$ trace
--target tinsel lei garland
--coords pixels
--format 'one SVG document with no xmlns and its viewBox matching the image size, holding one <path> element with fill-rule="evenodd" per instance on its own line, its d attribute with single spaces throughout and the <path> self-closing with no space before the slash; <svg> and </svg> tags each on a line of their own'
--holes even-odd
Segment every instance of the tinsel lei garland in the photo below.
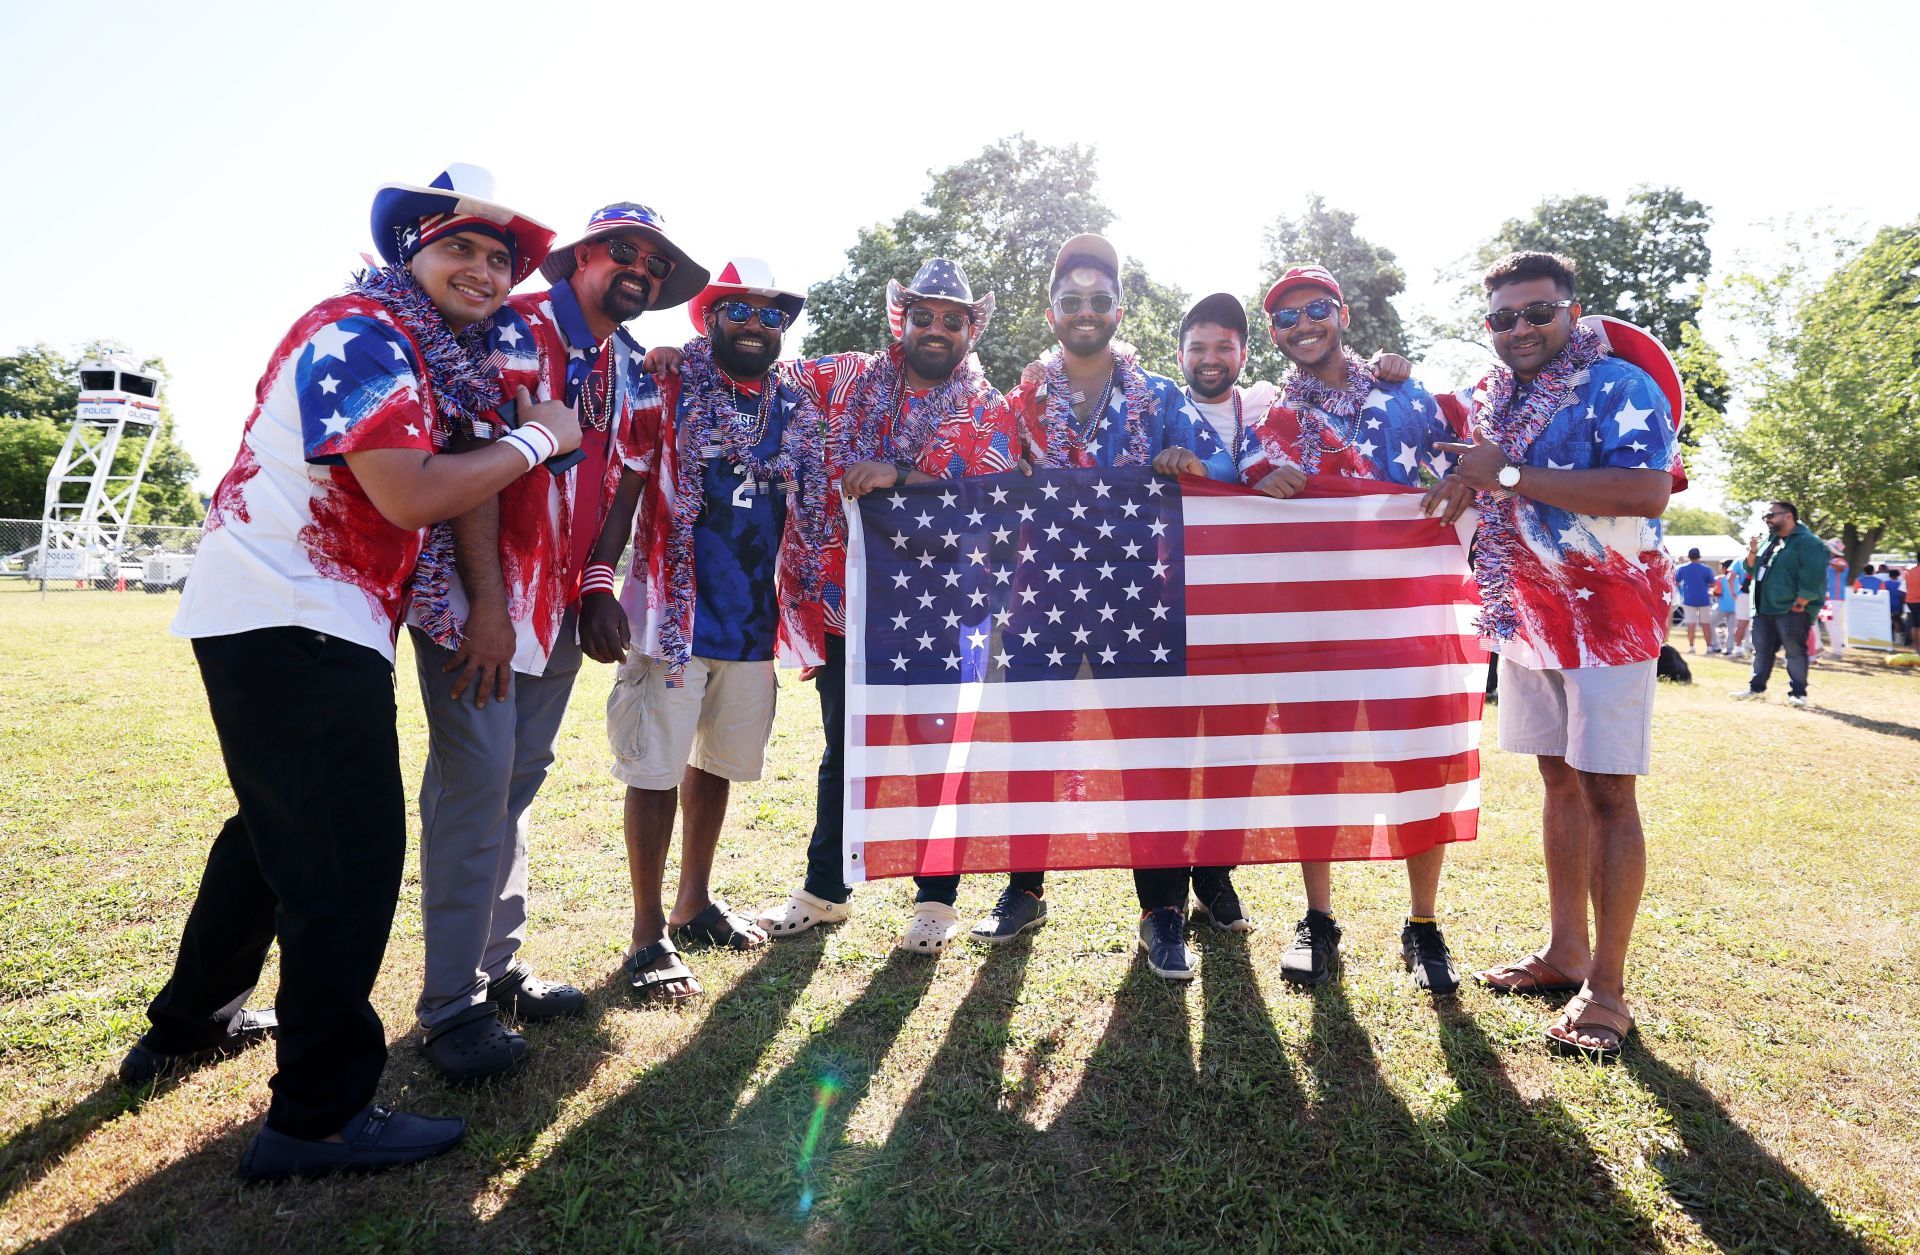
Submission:
<svg viewBox="0 0 1920 1255">
<path fill-rule="evenodd" d="M 1067 377 L 1064 351 L 1056 345 L 1042 360 L 1045 376 L 1045 402 L 1040 422 L 1045 443 L 1046 466 L 1072 466 L 1075 451 L 1089 452 L 1098 439 L 1099 416 L 1089 416 L 1094 425 L 1089 439 L 1083 441 L 1072 408 L 1072 386 Z M 1147 418 L 1154 401 L 1145 373 L 1138 363 L 1138 351 L 1132 346 L 1115 340 L 1110 346 L 1125 405 L 1126 419 L 1126 444 L 1113 466 L 1147 465 L 1151 459 L 1148 447 Z"/>
<path fill-rule="evenodd" d="M 1343 345 L 1341 351 L 1346 365 L 1347 381 L 1343 387 L 1333 387 L 1295 366 L 1289 373 L 1283 383 L 1282 403 L 1295 413 L 1299 425 L 1301 470 L 1309 475 L 1318 473 L 1322 457 L 1329 449 L 1327 438 L 1329 434 L 1339 436 L 1327 424 L 1325 415 L 1351 423 L 1357 422 L 1368 397 L 1376 387 L 1376 376 L 1372 367 Z M 1354 434 L 1350 427 L 1347 436 L 1334 449 L 1351 443 Z"/>
<path fill-rule="evenodd" d="M 1594 362 L 1610 354 L 1606 339 L 1588 328 L 1576 325 L 1566 347 L 1534 378 L 1532 386 L 1517 408 L 1514 404 L 1517 382 L 1511 369 L 1497 366 L 1483 381 L 1484 390 L 1474 426 L 1500 448 L 1510 463 L 1522 464 L 1532 444 L 1568 402 Z M 1476 544 L 1475 572 L 1483 603 L 1476 627 L 1483 636 L 1509 640 L 1519 631 L 1519 617 L 1514 602 L 1513 558 L 1522 540 L 1518 520 L 1519 496 L 1503 490 L 1477 492 L 1476 505 L 1481 515 Z"/>
<path fill-rule="evenodd" d="M 500 380 L 484 365 L 488 324 L 484 320 L 455 333 L 405 266 L 389 266 L 356 273 L 348 291 L 380 302 L 421 351 L 435 408 L 430 430 L 434 451 L 444 451 L 454 433 L 471 433 L 476 417 L 500 404 Z M 451 606 L 451 583 L 454 572 L 454 540 L 450 521 L 432 525 L 410 580 L 410 592 L 423 631 L 444 648 L 459 649 L 464 624 Z"/>
<path fill-rule="evenodd" d="M 930 392 L 918 407 L 905 406 L 904 348 L 896 342 L 873 362 L 856 383 L 847 407 L 846 448 L 840 451 L 843 467 L 864 460 L 893 460 L 885 446 L 898 458 L 917 462 L 938 428 L 949 420 L 970 413 L 976 395 L 986 384 L 977 356 L 969 352 L 942 385 Z M 890 418 L 901 425 L 883 431 Z"/>
<path fill-rule="evenodd" d="M 659 630 L 661 656 L 674 668 L 683 667 L 691 656 L 696 583 L 693 550 L 693 524 L 704 504 L 702 449 L 717 442 L 735 467 L 785 493 L 797 540 L 780 565 L 797 576 L 802 600 L 820 596 L 827 510 L 822 415 L 803 390 L 785 383 L 777 368 L 761 380 L 762 389 L 776 389 L 772 405 L 788 404 L 779 452 L 765 460 L 755 453 L 736 405 L 733 386 L 713 360 L 710 341 L 699 336 L 684 347 L 680 368 L 680 420 L 676 424 L 672 513 L 661 575 L 662 611 Z"/>
</svg>

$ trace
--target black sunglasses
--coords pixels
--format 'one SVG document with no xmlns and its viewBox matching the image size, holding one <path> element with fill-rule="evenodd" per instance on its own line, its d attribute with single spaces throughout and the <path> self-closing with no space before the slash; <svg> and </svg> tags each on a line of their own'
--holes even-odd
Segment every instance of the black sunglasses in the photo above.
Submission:
<svg viewBox="0 0 1920 1255">
<path fill-rule="evenodd" d="M 1077 294 L 1068 294 L 1055 298 L 1053 306 L 1062 316 L 1072 316 L 1081 312 L 1084 307 L 1090 309 L 1093 313 L 1103 315 L 1110 313 L 1117 305 L 1117 297 L 1107 293 L 1097 293 L 1089 297 L 1084 298 Z"/>
<path fill-rule="evenodd" d="M 787 314 L 783 310 L 773 307 L 757 307 L 743 301 L 731 301 L 719 306 L 720 311 L 731 323 L 744 324 L 757 316 L 761 325 L 769 329 L 780 329 L 787 321 Z"/>
<path fill-rule="evenodd" d="M 1293 329 L 1301 320 L 1302 314 L 1316 323 L 1326 321 L 1339 306 L 1339 301 L 1324 297 L 1307 302 L 1303 307 L 1284 307 L 1273 310 L 1270 316 L 1273 326 L 1280 330 Z"/>
<path fill-rule="evenodd" d="M 623 239 L 615 239 L 607 242 L 608 255 L 615 264 L 624 267 L 631 267 L 644 256 L 644 267 L 647 274 L 655 280 L 665 280 L 675 268 L 673 260 L 657 252 L 642 252 L 640 247 L 631 241 Z"/>
<path fill-rule="evenodd" d="M 932 326 L 937 315 L 942 326 L 949 332 L 958 333 L 965 329 L 968 324 L 967 316 L 952 310 L 944 311 L 938 315 L 932 310 L 921 307 L 916 307 L 908 311 L 908 319 L 915 328 L 926 328 Z"/>
<path fill-rule="evenodd" d="M 1512 330 L 1519 318 L 1524 317 L 1529 324 L 1536 327 L 1548 326 L 1554 319 L 1559 311 L 1575 304 L 1571 298 L 1550 302 L 1534 302 L 1519 310 L 1504 308 L 1491 312 L 1484 320 L 1489 329 L 1497 333 L 1504 333 Z"/>
</svg>

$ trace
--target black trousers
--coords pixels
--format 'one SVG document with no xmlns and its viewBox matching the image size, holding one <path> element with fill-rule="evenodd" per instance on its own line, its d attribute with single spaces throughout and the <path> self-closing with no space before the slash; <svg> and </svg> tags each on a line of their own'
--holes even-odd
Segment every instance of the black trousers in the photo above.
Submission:
<svg viewBox="0 0 1920 1255">
<path fill-rule="evenodd" d="M 1211 897 L 1209 891 L 1233 869 L 1229 867 L 1135 869 L 1133 874 L 1138 900 L 1142 910 L 1185 905 L 1190 882 L 1204 897 Z M 915 877 L 919 892 L 915 901 L 923 902 L 936 901 L 951 905 L 956 901 L 960 877 L 955 876 Z M 1039 893 L 1044 883 L 1044 873 L 1011 873 L 1008 878 L 1009 887 Z"/>
<path fill-rule="evenodd" d="M 848 901 L 852 891 L 844 876 L 843 847 L 844 801 L 844 736 L 846 667 L 844 637 L 828 633 L 825 642 L 825 660 L 814 676 L 820 703 L 825 746 L 816 777 L 816 822 L 810 836 L 805 891 L 835 903 Z"/>
<path fill-rule="evenodd" d="M 289 626 L 194 640 L 194 647 L 238 809 L 213 842 L 171 978 L 149 1007 L 148 1047 L 172 1054 L 217 1044 L 256 985 L 271 942 L 280 941 L 279 1032 L 268 1125 L 291 1136 L 314 1139 L 336 1134 L 372 1097 L 386 1060 L 385 1032 L 369 998 L 385 951 L 400 886 L 405 844 L 405 808 L 398 755 L 392 666 L 373 649 Z"/>
<path fill-rule="evenodd" d="M 1774 666 L 1776 654 L 1784 645 L 1790 696 L 1805 697 L 1807 693 L 1809 665 L 1806 647 L 1812 621 L 1807 611 L 1779 614 L 1754 614 L 1751 631 L 1754 656 L 1750 688 L 1755 693 L 1765 692 Z"/>
</svg>

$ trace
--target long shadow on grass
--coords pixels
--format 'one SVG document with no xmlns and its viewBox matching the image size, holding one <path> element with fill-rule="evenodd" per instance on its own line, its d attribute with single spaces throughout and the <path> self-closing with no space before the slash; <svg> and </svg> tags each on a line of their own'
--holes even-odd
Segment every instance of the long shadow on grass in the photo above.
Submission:
<svg viewBox="0 0 1920 1255">
<path fill-rule="evenodd" d="M 1807 712 L 1817 714 L 1858 729 L 1913 740 L 1920 741 L 1920 727 L 1886 720 L 1881 720 L 1819 706 L 1807 707 Z"/>
<path fill-rule="evenodd" d="M 1640 1250 L 1660 1245 L 1648 1221 L 1616 1191 L 1598 1155 L 1565 1108 L 1551 1098 L 1530 1103 L 1513 1087 L 1497 1051 L 1474 1019 L 1449 998 L 1436 1001 L 1440 1046 L 1460 1097 L 1432 1135 L 1433 1149 L 1467 1176 L 1461 1187 L 1470 1194 L 1488 1232 L 1524 1234 L 1528 1244 L 1544 1247 L 1567 1244 L 1570 1236 L 1601 1249 Z"/>
<path fill-rule="evenodd" d="M 51 1108 L 38 1119 L 14 1132 L 0 1148 L 0 1206 L 51 1169 L 60 1158 L 98 1126 L 140 1106 L 142 1096 L 109 1078 L 79 1100 Z"/>
<path fill-rule="evenodd" d="M 1664 1106 L 1684 1144 L 1684 1153 L 1662 1155 L 1653 1162 L 1671 1196 L 1721 1249 L 1819 1250 L 1833 1252 L 1863 1252 L 1869 1248 L 1837 1222 L 1818 1195 L 1735 1123 L 1708 1090 L 1650 1054 L 1641 1044 L 1630 1043 L 1622 1057 L 1625 1068 Z"/>
<path fill-rule="evenodd" d="M 833 1199 L 822 1211 L 832 1231 L 812 1234 L 820 1248 L 862 1249 L 1016 1248 L 1034 1235 L 1034 1195 L 1059 1189 L 1057 1174 L 1033 1150 L 1039 1135 L 1022 1116 L 1038 1092 L 1036 1071 L 1045 1064 L 1046 1050 L 1035 1050 L 1025 1076 L 1010 1086 L 1004 1075 L 1005 1053 L 1031 950 L 1023 943 L 993 949 L 977 971 L 919 1085 L 900 1107 L 884 1146 L 864 1157 L 845 1152 L 836 1166 Z"/>
<path fill-rule="evenodd" d="M 645 1247 L 688 1201 L 687 1195 L 711 1151 L 711 1138 L 727 1129 L 729 1113 L 751 1077 L 768 1042 L 777 1035 L 823 958 L 823 943 L 772 943 L 732 987 L 708 1005 L 699 1028 L 669 1057 L 637 1069 L 635 1082 L 567 1134 L 519 1183 L 497 1216 L 472 1241 L 475 1248 L 527 1245 L 547 1249 L 573 1243 L 592 1249 Z"/>
</svg>

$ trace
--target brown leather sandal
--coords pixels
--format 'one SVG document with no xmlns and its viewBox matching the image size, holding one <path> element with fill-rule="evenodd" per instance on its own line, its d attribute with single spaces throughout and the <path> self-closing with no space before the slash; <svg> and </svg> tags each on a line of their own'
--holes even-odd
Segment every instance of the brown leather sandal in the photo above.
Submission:
<svg viewBox="0 0 1920 1255">
<path fill-rule="evenodd" d="M 1572 978 L 1545 960 L 1541 954 L 1533 953 L 1521 959 L 1474 973 L 1474 980 L 1496 994 L 1544 995 L 1577 992 L 1584 982 Z"/>
<path fill-rule="evenodd" d="M 1619 1056 L 1625 1041 L 1634 1029 L 1634 1021 L 1624 1007 L 1617 1009 L 1602 1005 L 1590 995 L 1583 994 L 1570 999 L 1560 1019 L 1544 1030 L 1549 1048 L 1558 1054 L 1579 1056 L 1602 1063 L 1615 1061 Z M 1586 1045 L 1575 1039 L 1580 1036 L 1611 1038 L 1610 1044 Z"/>
</svg>

